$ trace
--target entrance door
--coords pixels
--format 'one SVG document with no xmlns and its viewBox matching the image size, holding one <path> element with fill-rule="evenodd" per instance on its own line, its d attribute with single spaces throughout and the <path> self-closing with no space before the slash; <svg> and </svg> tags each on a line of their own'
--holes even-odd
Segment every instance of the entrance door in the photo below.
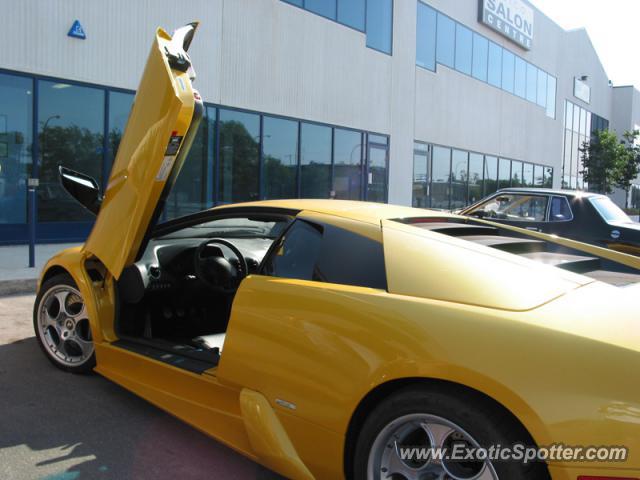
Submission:
<svg viewBox="0 0 640 480">
<path fill-rule="evenodd" d="M 373 202 L 386 203 L 388 194 L 387 190 L 388 176 L 388 138 L 383 136 L 370 134 L 368 136 L 368 162 L 366 188 L 366 200 Z"/>
</svg>

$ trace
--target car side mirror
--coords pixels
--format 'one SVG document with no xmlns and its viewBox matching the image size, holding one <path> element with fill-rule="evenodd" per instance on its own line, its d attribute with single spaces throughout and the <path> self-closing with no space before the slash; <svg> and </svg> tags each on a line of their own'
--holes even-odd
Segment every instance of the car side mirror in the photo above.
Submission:
<svg viewBox="0 0 640 480">
<path fill-rule="evenodd" d="M 97 216 L 102 202 L 102 198 L 99 187 L 96 181 L 91 177 L 67 168 L 60 166 L 59 169 L 60 180 L 62 185 L 67 192 L 82 205 L 91 212 Z"/>
</svg>

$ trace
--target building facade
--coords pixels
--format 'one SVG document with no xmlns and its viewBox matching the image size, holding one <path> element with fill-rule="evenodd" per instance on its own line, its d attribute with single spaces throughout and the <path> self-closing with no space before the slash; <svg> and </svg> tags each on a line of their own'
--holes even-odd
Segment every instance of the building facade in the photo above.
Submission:
<svg viewBox="0 0 640 480">
<path fill-rule="evenodd" d="M 0 41 L 11 48 L 0 49 L 0 243 L 24 242 L 28 234 L 28 179 L 39 179 L 35 207 L 38 241 L 83 240 L 91 227 L 91 217 L 62 191 L 56 177 L 58 164 L 92 175 L 105 187 L 155 27 L 172 29 L 198 18 L 202 25 L 190 52 L 198 75 L 196 85 L 207 105 L 206 117 L 163 216 L 171 218 L 221 203 L 259 199 L 294 197 L 348 198 L 446 209 L 461 207 L 500 187 L 514 185 L 583 188 L 578 147 L 598 128 L 625 128 L 640 124 L 638 93 L 633 87 L 612 88 L 585 30 L 565 31 L 525 0 L 201 0 L 180 3 L 132 1 L 38 0 L 15 2 L 0 0 L 6 13 L 0 21 Z"/>
</svg>

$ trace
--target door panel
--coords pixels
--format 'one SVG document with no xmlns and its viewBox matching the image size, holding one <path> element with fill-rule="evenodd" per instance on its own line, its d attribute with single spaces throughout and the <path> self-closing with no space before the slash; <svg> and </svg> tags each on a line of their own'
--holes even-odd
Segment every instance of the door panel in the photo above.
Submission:
<svg viewBox="0 0 640 480">
<path fill-rule="evenodd" d="M 98 257 L 105 265 L 114 277 L 118 278 L 123 268 L 134 261 L 161 199 L 165 194 L 165 184 L 174 182 L 189 145 L 187 134 L 190 130 L 201 101 L 192 89 L 188 71 L 174 70 L 170 65 L 165 49 L 173 52 L 178 48 L 167 33 L 159 29 L 149 55 L 128 122 L 118 150 L 101 209 L 92 232 L 86 244 L 86 249 Z"/>
</svg>

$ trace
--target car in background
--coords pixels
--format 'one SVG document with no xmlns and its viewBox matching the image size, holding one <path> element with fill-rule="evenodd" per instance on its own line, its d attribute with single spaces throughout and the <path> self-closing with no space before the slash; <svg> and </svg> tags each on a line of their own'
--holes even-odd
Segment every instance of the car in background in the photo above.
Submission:
<svg viewBox="0 0 640 480">
<path fill-rule="evenodd" d="M 625 253 L 640 256 L 640 224 L 635 222 L 605 195 L 580 191 L 575 191 L 529 188 L 506 188 L 499 191 L 460 211 L 460 214 L 494 221 L 592 244 Z"/>
</svg>

